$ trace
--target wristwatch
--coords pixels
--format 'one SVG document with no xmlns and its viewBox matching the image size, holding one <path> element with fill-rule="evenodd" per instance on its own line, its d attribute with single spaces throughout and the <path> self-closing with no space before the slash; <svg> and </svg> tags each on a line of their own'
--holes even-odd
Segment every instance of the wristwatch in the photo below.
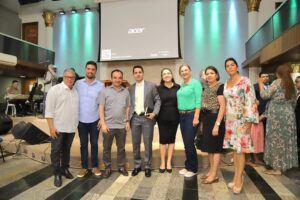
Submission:
<svg viewBox="0 0 300 200">
<path fill-rule="evenodd" d="M 220 122 L 216 121 L 215 124 L 218 126 L 220 126 Z"/>
</svg>

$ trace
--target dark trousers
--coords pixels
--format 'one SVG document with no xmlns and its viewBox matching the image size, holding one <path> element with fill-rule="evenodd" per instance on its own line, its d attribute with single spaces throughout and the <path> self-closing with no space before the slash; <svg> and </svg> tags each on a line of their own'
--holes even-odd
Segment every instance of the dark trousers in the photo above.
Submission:
<svg viewBox="0 0 300 200">
<path fill-rule="evenodd" d="M 103 161 L 105 165 L 106 168 L 109 169 L 111 168 L 111 149 L 114 137 L 116 138 L 117 153 L 117 157 L 118 167 L 120 168 L 124 167 L 126 158 L 125 153 L 126 132 L 126 131 L 125 127 L 124 129 L 109 129 L 111 130 L 107 133 L 103 133 Z"/>
<path fill-rule="evenodd" d="M 43 117 L 45 117 L 46 104 L 47 92 L 45 92 L 43 98 Z"/>
<path fill-rule="evenodd" d="M 66 133 L 60 132 L 58 135 L 58 137 L 54 139 L 53 137 L 51 140 L 51 161 L 53 168 L 55 176 L 56 175 L 60 174 L 62 170 L 69 168 L 70 155 L 70 151 L 71 147 L 74 137 L 75 133 Z"/>
<path fill-rule="evenodd" d="M 96 121 L 91 123 L 87 123 L 79 122 L 78 129 L 80 140 L 81 161 L 82 168 L 88 169 L 88 139 L 90 139 L 91 149 L 91 157 L 92 167 L 98 167 L 98 145 L 99 131 L 97 127 L 98 122 L 99 120 Z"/>
<path fill-rule="evenodd" d="M 198 162 L 196 149 L 194 145 L 194 140 L 196 135 L 197 129 L 197 127 L 194 127 L 193 124 L 194 112 L 190 112 L 192 113 L 180 114 L 180 126 L 184 144 L 186 157 L 185 166 L 186 169 L 195 173 L 197 172 L 198 168 Z"/>
<path fill-rule="evenodd" d="M 147 118 L 144 116 L 139 116 L 135 114 L 134 114 L 131 120 L 132 143 L 133 147 L 134 161 L 134 167 L 137 168 L 141 167 L 141 159 L 140 150 L 141 138 L 143 134 L 144 147 L 145 149 L 144 155 L 145 153 L 144 160 L 144 165 L 145 169 L 149 169 L 151 168 L 152 156 L 152 148 L 153 134 L 153 130 L 155 122 L 155 120 L 151 120 Z"/>
</svg>

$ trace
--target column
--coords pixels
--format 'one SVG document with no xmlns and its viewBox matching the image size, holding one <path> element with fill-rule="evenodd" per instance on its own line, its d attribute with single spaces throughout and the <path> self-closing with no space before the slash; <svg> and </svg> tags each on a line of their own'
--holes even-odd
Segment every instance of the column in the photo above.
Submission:
<svg viewBox="0 0 300 200">
<path fill-rule="evenodd" d="M 42 16 L 43 16 L 45 22 L 46 28 L 46 48 L 52 50 L 53 50 L 53 25 L 56 14 L 50 11 L 45 11 Z"/>
<path fill-rule="evenodd" d="M 185 9 L 188 3 L 188 0 L 180 0 L 179 9 L 180 16 L 179 17 L 179 29 L 180 39 L 179 37 L 180 47 L 181 55 L 182 59 L 176 59 L 174 73 L 173 75 L 175 80 L 180 81 L 178 80 L 182 80 L 181 79 L 178 72 L 179 68 L 180 65 L 184 63 L 184 21 Z"/>
<path fill-rule="evenodd" d="M 258 15 L 259 7 L 261 0 L 247 0 L 248 16 L 248 38 L 249 38 L 257 31 L 258 27 Z M 254 83 L 255 83 L 259 73 L 260 73 L 261 69 L 260 66 L 249 66 L 249 77 L 253 84 Z"/>
</svg>

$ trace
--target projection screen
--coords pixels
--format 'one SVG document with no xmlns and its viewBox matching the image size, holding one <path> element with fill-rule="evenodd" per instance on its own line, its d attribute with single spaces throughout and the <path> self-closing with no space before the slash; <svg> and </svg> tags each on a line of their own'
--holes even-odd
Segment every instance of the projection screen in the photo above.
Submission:
<svg viewBox="0 0 300 200">
<path fill-rule="evenodd" d="M 179 29 L 178 0 L 118 0 L 120 1 L 105 2 L 100 4 L 100 61 L 140 60 L 145 59 L 155 59 L 178 58 L 180 57 L 179 37 Z"/>
</svg>

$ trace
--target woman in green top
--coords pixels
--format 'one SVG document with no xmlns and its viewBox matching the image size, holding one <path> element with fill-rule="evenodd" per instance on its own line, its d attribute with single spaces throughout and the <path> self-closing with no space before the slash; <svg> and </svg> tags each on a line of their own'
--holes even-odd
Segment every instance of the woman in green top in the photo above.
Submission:
<svg viewBox="0 0 300 200">
<path fill-rule="evenodd" d="M 197 174 L 198 167 L 198 163 L 196 150 L 194 144 L 194 140 L 199 122 L 200 109 L 201 103 L 202 88 L 201 84 L 198 80 L 192 79 L 192 75 L 190 66 L 186 64 L 179 66 L 179 75 L 183 78 L 184 82 L 181 86 L 177 93 L 178 108 L 180 115 L 180 126 L 183 139 L 184 143 L 186 158 L 185 164 L 185 168 L 178 172 L 186 177 L 191 177 Z"/>
</svg>

